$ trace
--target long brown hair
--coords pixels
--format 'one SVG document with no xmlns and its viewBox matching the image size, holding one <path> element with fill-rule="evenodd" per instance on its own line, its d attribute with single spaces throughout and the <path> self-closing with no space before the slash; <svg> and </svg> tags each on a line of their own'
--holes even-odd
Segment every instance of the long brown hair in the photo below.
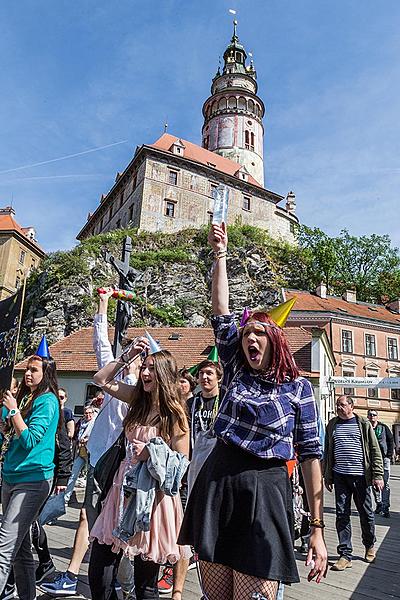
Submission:
<svg viewBox="0 0 400 600">
<path fill-rule="evenodd" d="M 173 435 L 174 425 L 177 423 L 182 431 L 188 431 L 187 419 L 183 408 L 181 404 L 179 387 L 178 382 L 178 371 L 176 362 L 173 356 L 167 350 L 162 350 L 151 355 L 154 363 L 155 389 L 150 393 L 144 391 L 143 383 L 140 375 L 137 383 L 132 392 L 132 396 L 129 409 L 123 423 L 125 429 L 133 425 L 143 425 L 148 424 L 148 419 L 154 402 L 159 404 L 160 428 L 161 437 L 167 442 Z"/>
<path fill-rule="evenodd" d="M 20 407 L 23 399 L 27 396 L 30 396 L 28 402 L 25 401 L 21 409 L 21 416 L 25 419 L 31 410 L 34 400 L 39 396 L 47 392 L 52 392 L 56 397 L 58 401 L 59 411 L 59 417 L 58 428 L 60 428 L 63 423 L 63 412 L 61 408 L 61 404 L 59 398 L 59 390 L 56 371 L 56 363 L 51 357 L 46 358 L 35 355 L 28 358 L 27 368 L 29 367 L 33 361 L 38 361 L 42 363 L 43 376 L 42 379 L 32 394 L 31 391 L 25 382 L 25 378 L 24 376 L 18 390 L 16 398 L 18 406 Z"/>
<path fill-rule="evenodd" d="M 299 370 L 296 364 L 286 338 L 281 328 L 277 326 L 274 322 L 265 312 L 258 311 L 251 314 L 245 324 L 246 325 L 254 321 L 265 323 L 270 326 L 265 328 L 266 334 L 272 347 L 271 362 L 267 369 L 269 377 L 278 383 L 283 383 L 286 379 L 291 381 L 299 377 Z M 248 364 L 242 348 L 242 344 L 243 328 L 240 333 L 240 354 L 245 365 L 250 367 L 252 366 Z"/>
</svg>

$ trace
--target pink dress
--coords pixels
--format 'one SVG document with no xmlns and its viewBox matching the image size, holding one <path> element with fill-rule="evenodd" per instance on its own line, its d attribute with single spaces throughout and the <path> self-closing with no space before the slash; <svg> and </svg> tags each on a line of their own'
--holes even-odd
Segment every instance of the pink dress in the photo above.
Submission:
<svg viewBox="0 0 400 600">
<path fill-rule="evenodd" d="M 122 462 L 114 478 L 113 484 L 103 504 L 103 508 L 90 533 L 90 540 L 97 539 L 99 543 L 111 545 L 114 552 L 119 552 L 121 548 L 130 559 L 139 554 L 144 559 L 160 564 L 168 562 L 173 564 L 181 558 L 189 558 L 192 554 L 189 546 L 179 546 L 176 542 L 183 517 L 181 502 L 179 495 L 173 496 L 167 496 L 162 491 L 157 491 L 150 522 L 150 531 L 137 533 L 126 543 L 113 536 L 112 532 L 118 525 L 121 489 L 125 474 L 132 466 L 138 462 L 136 457 L 130 452 L 128 443 L 126 458 Z M 148 425 L 138 425 L 125 432 L 129 443 L 135 439 L 147 442 L 158 435 L 157 427 Z"/>
</svg>

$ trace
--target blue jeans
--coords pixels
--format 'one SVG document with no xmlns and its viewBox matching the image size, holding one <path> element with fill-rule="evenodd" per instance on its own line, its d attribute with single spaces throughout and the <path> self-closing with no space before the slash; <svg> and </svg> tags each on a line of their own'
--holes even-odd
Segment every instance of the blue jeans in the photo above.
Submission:
<svg viewBox="0 0 400 600">
<path fill-rule="evenodd" d="M 67 487 L 64 493 L 65 504 L 67 505 L 74 490 L 75 484 L 83 468 L 87 464 L 87 460 L 83 458 L 78 455 L 74 460 L 72 467 L 71 475 L 68 481 Z"/>
<path fill-rule="evenodd" d="M 351 501 L 353 497 L 359 515 L 362 534 L 362 541 L 365 548 L 369 548 L 375 544 L 375 517 L 372 505 L 372 500 L 371 489 L 366 482 L 365 476 L 349 475 L 345 475 L 334 472 L 334 485 L 336 508 L 336 526 L 339 543 L 337 549 L 339 556 L 344 556 L 350 560 L 352 556 L 351 527 Z"/>
<path fill-rule="evenodd" d="M 390 460 L 385 458 L 384 461 L 384 487 L 382 491 L 373 489 L 373 493 L 376 503 L 380 505 L 383 512 L 389 511 L 390 505 L 390 488 L 389 484 L 390 472 Z"/>
</svg>

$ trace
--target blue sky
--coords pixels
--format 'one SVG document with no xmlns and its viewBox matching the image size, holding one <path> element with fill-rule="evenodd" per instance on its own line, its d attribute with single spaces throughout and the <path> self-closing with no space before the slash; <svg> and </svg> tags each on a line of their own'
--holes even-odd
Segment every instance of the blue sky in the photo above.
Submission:
<svg viewBox="0 0 400 600">
<path fill-rule="evenodd" d="M 20 225 L 35 225 L 41 245 L 48 251 L 72 247 L 88 212 L 96 208 L 99 198 L 113 185 L 115 174 L 128 164 L 137 145 L 156 141 L 168 120 L 169 132 L 199 144 L 202 121 L 201 109 L 222 54 L 232 34 L 230 8 L 237 9 L 238 33 L 247 50 L 253 52 L 259 83 L 259 93 L 266 105 L 265 130 L 265 186 L 283 195 L 294 189 L 301 221 L 336 235 L 345 226 L 354 234 L 388 233 L 395 245 L 400 245 L 399 191 L 400 185 L 400 66 L 400 3 L 396 0 L 235 0 L 145 0 L 96 0 L 2 0 L 0 7 L 0 53 L 3 59 L 0 74 L 0 205 L 13 203 Z M 34 167 L 27 166 L 105 146 L 102 150 Z"/>
</svg>

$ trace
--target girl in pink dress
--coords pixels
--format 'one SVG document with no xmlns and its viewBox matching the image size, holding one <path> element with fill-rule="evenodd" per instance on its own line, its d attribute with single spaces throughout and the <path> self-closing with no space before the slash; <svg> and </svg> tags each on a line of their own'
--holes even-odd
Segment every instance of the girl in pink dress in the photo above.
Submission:
<svg viewBox="0 0 400 600">
<path fill-rule="evenodd" d="M 151 514 L 150 531 L 136 533 L 126 543 L 113 535 L 113 531 L 118 525 L 120 513 L 121 489 L 125 475 L 129 469 L 139 461 L 145 461 L 150 457 L 145 444 L 152 438 L 159 436 L 174 450 L 188 456 L 189 434 L 186 416 L 180 400 L 176 362 L 170 353 L 162 350 L 147 356 L 142 365 L 138 384 L 134 387 L 113 379 L 120 366 L 148 348 L 148 341 L 141 337 L 131 349 L 118 360 L 109 364 L 96 374 L 94 381 L 112 396 L 129 403 L 130 407 L 124 422 L 124 429 L 126 441 L 126 456 L 115 475 L 113 484 L 104 502 L 102 510 L 91 531 L 92 547 L 89 569 L 89 581 L 92 597 L 98 600 L 111 600 L 114 596 L 113 583 L 122 551 L 134 560 L 135 591 L 137 600 L 159 599 L 157 588 L 159 565 L 168 561 L 172 563 L 190 556 L 190 548 L 178 545 L 176 540 L 182 520 L 182 509 L 179 495 L 168 496 L 158 489 Z"/>
</svg>

